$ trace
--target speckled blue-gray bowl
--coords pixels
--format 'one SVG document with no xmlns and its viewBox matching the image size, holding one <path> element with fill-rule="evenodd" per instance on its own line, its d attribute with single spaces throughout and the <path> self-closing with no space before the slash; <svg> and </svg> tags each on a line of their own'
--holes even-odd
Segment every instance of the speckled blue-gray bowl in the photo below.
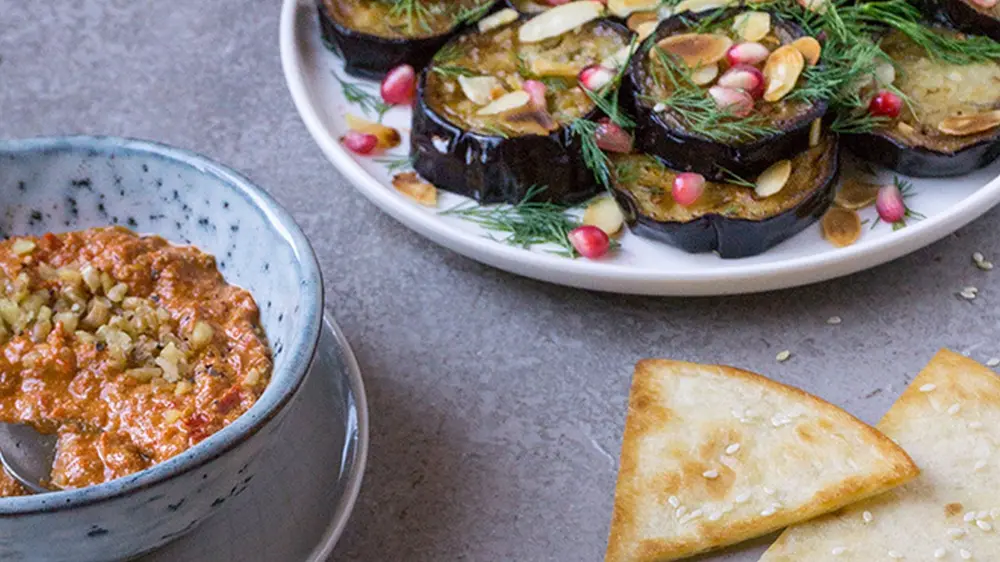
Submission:
<svg viewBox="0 0 1000 562">
<path fill-rule="evenodd" d="M 289 215 L 273 199 L 242 176 L 197 154 L 150 142 L 106 137 L 66 137 L 0 141 L 0 233 L 4 236 L 64 231 L 119 224 L 143 233 L 155 233 L 177 243 L 190 243 L 214 255 L 227 281 L 249 289 L 259 304 L 262 322 L 274 350 L 274 370 L 270 384 L 258 402 L 232 424 L 175 458 L 130 476 L 88 488 L 20 498 L 0 498 L 0 560 L 63 561 L 83 562 L 127 559 L 155 548 L 189 531 L 253 484 L 257 459 L 274 439 L 290 399 L 302 382 L 314 354 L 321 329 L 323 291 L 320 270 L 307 239 Z"/>
</svg>

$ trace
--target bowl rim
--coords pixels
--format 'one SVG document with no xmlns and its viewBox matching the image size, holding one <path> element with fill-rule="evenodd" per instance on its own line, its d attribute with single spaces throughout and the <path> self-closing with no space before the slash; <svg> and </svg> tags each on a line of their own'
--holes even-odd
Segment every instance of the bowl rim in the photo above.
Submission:
<svg viewBox="0 0 1000 562">
<path fill-rule="evenodd" d="M 20 139 L 0 139 L 0 155 L 60 151 L 83 151 L 110 154 L 129 153 L 155 157 L 191 167 L 227 186 L 250 203 L 290 246 L 301 267 L 302 279 L 314 283 L 298 284 L 305 293 L 300 313 L 305 317 L 300 337 L 283 351 L 290 357 L 280 371 L 272 373 L 272 383 L 277 377 L 289 383 L 269 396 L 267 390 L 250 409 L 230 424 L 199 443 L 172 458 L 130 475 L 94 486 L 35 495 L 0 498 L 0 518 L 68 510 L 103 502 L 150 488 L 170 479 L 197 469 L 229 452 L 257 433 L 283 410 L 300 387 L 313 360 L 322 330 L 324 299 L 322 272 L 314 251 L 307 237 L 289 213 L 265 191 L 240 173 L 199 153 L 153 141 L 126 137 L 86 135 L 36 137 Z"/>
</svg>

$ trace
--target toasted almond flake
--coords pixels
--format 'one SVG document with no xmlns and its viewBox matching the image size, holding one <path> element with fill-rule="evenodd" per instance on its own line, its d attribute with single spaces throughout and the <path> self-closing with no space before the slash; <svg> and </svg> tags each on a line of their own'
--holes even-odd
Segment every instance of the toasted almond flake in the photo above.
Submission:
<svg viewBox="0 0 1000 562">
<path fill-rule="evenodd" d="M 865 523 L 869 523 L 873 521 L 873 514 L 869 511 L 865 510 L 862 515 L 862 518 Z"/>
<path fill-rule="evenodd" d="M 484 106 L 490 103 L 498 94 L 502 96 L 505 91 L 499 79 L 493 76 L 459 76 L 457 80 L 465 97 L 477 105 Z"/>
<path fill-rule="evenodd" d="M 937 548 L 934 552 L 933 554 L 936 559 L 940 559 L 945 557 L 947 552 L 946 549 L 942 548 Z"/>
<path fill-rule="evenodd" d="M 494 100 L 490 103 L 477 111 L 477 115 L 493 115 L 498 114 L 525 106 L 530 102 L 530 95 L 521 89 L 502 96 Z"/>
<path fill-rule="evenodd" d="M 359 117 L 349 113 L 345 115 L 345 122 L 351 130 L 366 134 L 373 134 L 377 139 L 377 145 L 381 150 L 390 149 L 400 145 L 402 141 L 402 137 L 397 129 Z"/>
<path fill-rule="evenodd" d="M 854 244 L 860 237 L 862 233 L 862 226 L 861 219 L 856 211 L 832 206 L 822 217 L 821 226 L 823 237 L 835 247 L 842 248 Z"/>
<path fill-rule="evenodd" d="M 847 209 L 858 210 L 874 205 L 880 185 L 866 182 L 854 177 L 848 177 L 843 180 L 840 188 L 835 197 L 835 204 L 840 207 Z"/>
<path fill-rule="evenodd" d="M 516 21 L 519 17 L 518 12 L 511 8 L 506 8 L 484 18 L 478 22 L 478 28 L 480 32 L 486 32 L 503 26 Z"/>
<path fill-rule="evenodd" d="M 817 118 L 810 124 L 809 139 L 809 147 L 812 148 L 819 145 L 822 138 L 822 118 Z"/>
<path fill-rule="evenodd" d="M 779 362 L 784 362 L 788 360 L 791 356 L 791 352 L 788 350 L 782 350 L 776 354 L 776 360 Z"/>
<path fill-rule="evenodd" d="M 749 500 L 751 496 L 751 492 L 747 491 L 740 494 L 736 496 L 734 500 L 737 504 L 741 504 L 745 503 Z"/>
<path fill-rule="evenodd" d="M 395 189 L 403 195 L 424 206 L 435 207 L 437 204 L 437 188 L 431 184 L 420 179 L 415 172 L 407 172 L 397 174 L 393 177 L 392 184 Z"/>
<path fill-rule="evenodd" d="M 607 0 L 608 12 L 618 17 L 624 18 L 636 12 L 652 11 L 658 8 L 662 0 Z"/>
<path fill-rule="evenodd" d="M 830 325 L 838 325 L 842 323 L 842 318 L 838 316 L 832 316 L 827 319 L 826 323 Z"/>
<path fill-rule="evenodd" d="M 582 0 L 567 3 L 552 8 L 533 18 L 520 27 L 518 35 L 520 43 L 537 43 L 553 37 L 560 36 L 602 16 L 604 9 L 604 3 L 594 0 Z"/>
<path fill-rule="evenodd" d="M 831 549 L 831 554 L 835 556 L 838 556 L 842 554 L 847 551 L 846 547 L 840 546 Z"/>
<path fill-rule="evenodd" d="M 977 527 L 986 532 L 992 531 L 993 529 L 992 525 L 988 522 L 983 520 L 977 520 L 976 523 Z"/>
<path fill-rule="evenodd" d="M 936 389 L 937 387 L 934 383 L 923 384 L 920 388 L 919 386 L 919 391 L 925 393 L 930 392 Z"/>
<path fill-rule="evenodd" d="M 739 443 L 733 443 L 726 447 L 725 451 L 727 455 L 734 455 L 740 450 L 741 446 Z"/>
<path fill-rule="evenodd" d="M 698 85 L 706 85 L 712 83 L 718 75 L 719 69 L 717 64 L 709 64 L 711 65 L 702 66 L 690 73 L 691 81 Z"/>
<path fill-rule="evenodd" d="M 769 56 L 764 66 L 763 73 L 767 82 L 767 86 L 764 96 L 764 101 L 777 102 L 794 89 L 805 65 L 805 60 L 801 52 L 792 45 L 785 45 L 773 51 Z"/>
<path fill-rule="evenodd" d="M 683 0 L 673 9 L 673 14 L 679 14 L 688 11 L 694 13 L 698 13 L 710 10 L 737 4 L 737 0 Z"/>
<path fill-rule="evenodd" d="M 900 553 L 894 550 L 890 550 L 889 552 L 888 550 L 888 555 L 890 558 L 897 559 L 902 559 L 904 556 Z"/>
<path fill-rule="evenodd" d="M 602 196 L 594 200 L 586 209 L 582 221 L 584 225 L 596 226 L 610 236 L 615 234 L 621 230 L 625 220 L 624 214 L 616 201 L 611 196 Z"/>
<path fill-rule="evenodd" d="M 947 411 L 948 414 L 953 416 L 957 414 L 960 410 L 961 408 L 960 404 L 956 403 L 950 406 Z"/>
<path fill-rule="evenodd" d="M 959 552 L 960 557 L 964 560 L 967 560 L 972 559 L 972 553 L 969 551 L 965 549 L 960 549 Z"/>
<path fill-rule="evenodd" d="M 814 37 L 806 36 L 793 41 L 790 45 L 802 54 L 805 61 L 809 66 L 813 66 L 817 64 L 820 58 L 822 48 L 820 43 Z"/>
<path fill-rule="evenodd" d="M 696 68 L 717 63 L 724 58 L 728 49 L 732 46 L 733 42 L 728 36 L 717 34 L 691 33 L 683 33 L 669 36 L 661 40 L 656 45 L 666 53 L 675 56 L 685 63 L 690 68 Z"/>
<path fill-rule="evenodd" d="M 703 477 L 707 479 L 715 479 L 719 477 L 719 475 L 718 471 L 714 469 L 710 469 L 702 473 Z"/>
<path fill-rule="evenodd" d="M 765 198 L 774 195 L 781 191 L 787 183 L 792 171 L 791 161 L 786 159 L 774 163 L 758 176 L 755 186 L 755 193 L 758 198 Z"/>
<path fill-rule="evenodd" d="M 31 253 L 36 247 L 35 242 L 27 239 L 16 239 L 11 246 L 12 251 L 17 255 L 22 256 Z"/>
<path fill-rule="evenodd" d="M 748 11 L 737 15 L 734 19 L 732 29 L 745 41 L 756 42 L 767 36 L 771 29 L 771 18 L 769 13 L 765 12 L 752 11 Z"/>
<path fill-rule="evenodd" d="M 180 419 L 182 415 L 183 415 L 181 411 L 174 409 L 169 409 L 163 412 L 163 422 L 166 424 L 171 424 L 175 422 Z"/>
<path fill-rule="evenodd" d="M 676 508 L 680 506 L 680 504 L 679 500 L 676 496 L 672 495 L 668 498 L 668 502 L 672 507 Z"/>
<path fill-rule="evenodd" d="M 939 123 L 938 130 L 946 134 L 954 136 L 964 136 L 971 135 L 991 130 L 1000 126 L 1000 109 L 976 114 L 956 116 L 946 118 Z"/>
</svg>

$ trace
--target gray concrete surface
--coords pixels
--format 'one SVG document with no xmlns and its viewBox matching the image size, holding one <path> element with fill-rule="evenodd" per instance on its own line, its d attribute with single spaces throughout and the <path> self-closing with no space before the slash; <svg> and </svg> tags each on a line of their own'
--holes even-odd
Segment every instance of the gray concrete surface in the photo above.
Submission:
<svg viewBox="0 0 1000 562">
<path fill-rule="evenodd" d="M 278 0 L 173 0 L 166 2 L 123 0 L 0 0 L 0 137 L 96 132 L 150 138 L 203 152 L 248 174 L 290 209 L 314 243 L 324 268 L 328 303 L 355 347 L 366 377 L 373 420 L 370 465 L 358 507 L 333 559 L 340 561 L 599 561 L 605 544 L 631 368 L 639 357 L 664 356 L 741 366 L 807 389 L 872 422 L 885 411 L 908 381 L 939 347 L 947 346 L 981 360 L 1000 354 L 1000 269 L 989 274 L 973 267 L 969 254 L 978 250 L 1000 262 L 997 210 L 937 244 L 888 265 L 836 281 L 785 292 L 742 297 L 691 299 L 637 298 L 590 293 L 534 282 L 491 269 L 433 245 L 392 221 L 354 191 L 323 157 L 299 120 L 284 86 L 277 47 Z M 967 284 L 981 288 L 978 299 L 966 302 L 954 294 Z M 790 349 L 793 359 L 778 365 L 774 354 Z M 732 560 L 756 560 L 750 549 Z M 839 326 L 825 323 L 832 314 L 844 318 Z"/>
</svg>

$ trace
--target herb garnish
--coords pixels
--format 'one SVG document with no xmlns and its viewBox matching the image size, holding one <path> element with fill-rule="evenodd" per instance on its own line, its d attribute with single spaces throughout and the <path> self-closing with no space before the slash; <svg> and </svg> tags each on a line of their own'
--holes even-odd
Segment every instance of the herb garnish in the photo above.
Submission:
<svg viewBox="0 0 1000 562">
<path fill-rule="evenodd" d="M 397 157 L 376 158 L 374 161 L 385 166 L 389 172 L 396 172 L 413 168 L 416 158 L 416 154 L 415 153 Z"/>
<path fill-rule="evenodd" d="M 373 114 L 377 117 L 377 121 L 381 123 L 385 114 L 393 107 L 384 102 L 379 95 L 369 92 L 363 84 L 354 82 L 350 82 L 342 78 L 335 72 L 330 72 L 340 84 L 345 98 L 348 102 L 359 106 L 363 112 L 369 115 Z"/>
<path fill-rule="evenodd" d="M 569 125 L 571 132 L 580 144 L 581 154 L 584 162 L 587 167 L 594 175 L 598 182 L 606 188 L 610 188 L 611 178 L 609 158 L 597 144 L 597 132 L 600 124 L 582 118 L 578 118 Z"/>
<path fill-rule="evenodd" d="M 415 25 L 419 24 L 424 30 L 429 31 L 431 30 L 428 20 L 431 11 L 424 5 L 423 0 L 392 0 L 393 4 L 390 10 L 389 16 L 393 18 L 405 19 L 408 32 L 415 33 Z"/>
<path fill-rule="evenodd" d="M 484 1 L 463 9 L 454 17 L 454 26 L 476 22 L 488 13 L 494 4 L 494 0 L 484 0 Z"/>
</svg>

